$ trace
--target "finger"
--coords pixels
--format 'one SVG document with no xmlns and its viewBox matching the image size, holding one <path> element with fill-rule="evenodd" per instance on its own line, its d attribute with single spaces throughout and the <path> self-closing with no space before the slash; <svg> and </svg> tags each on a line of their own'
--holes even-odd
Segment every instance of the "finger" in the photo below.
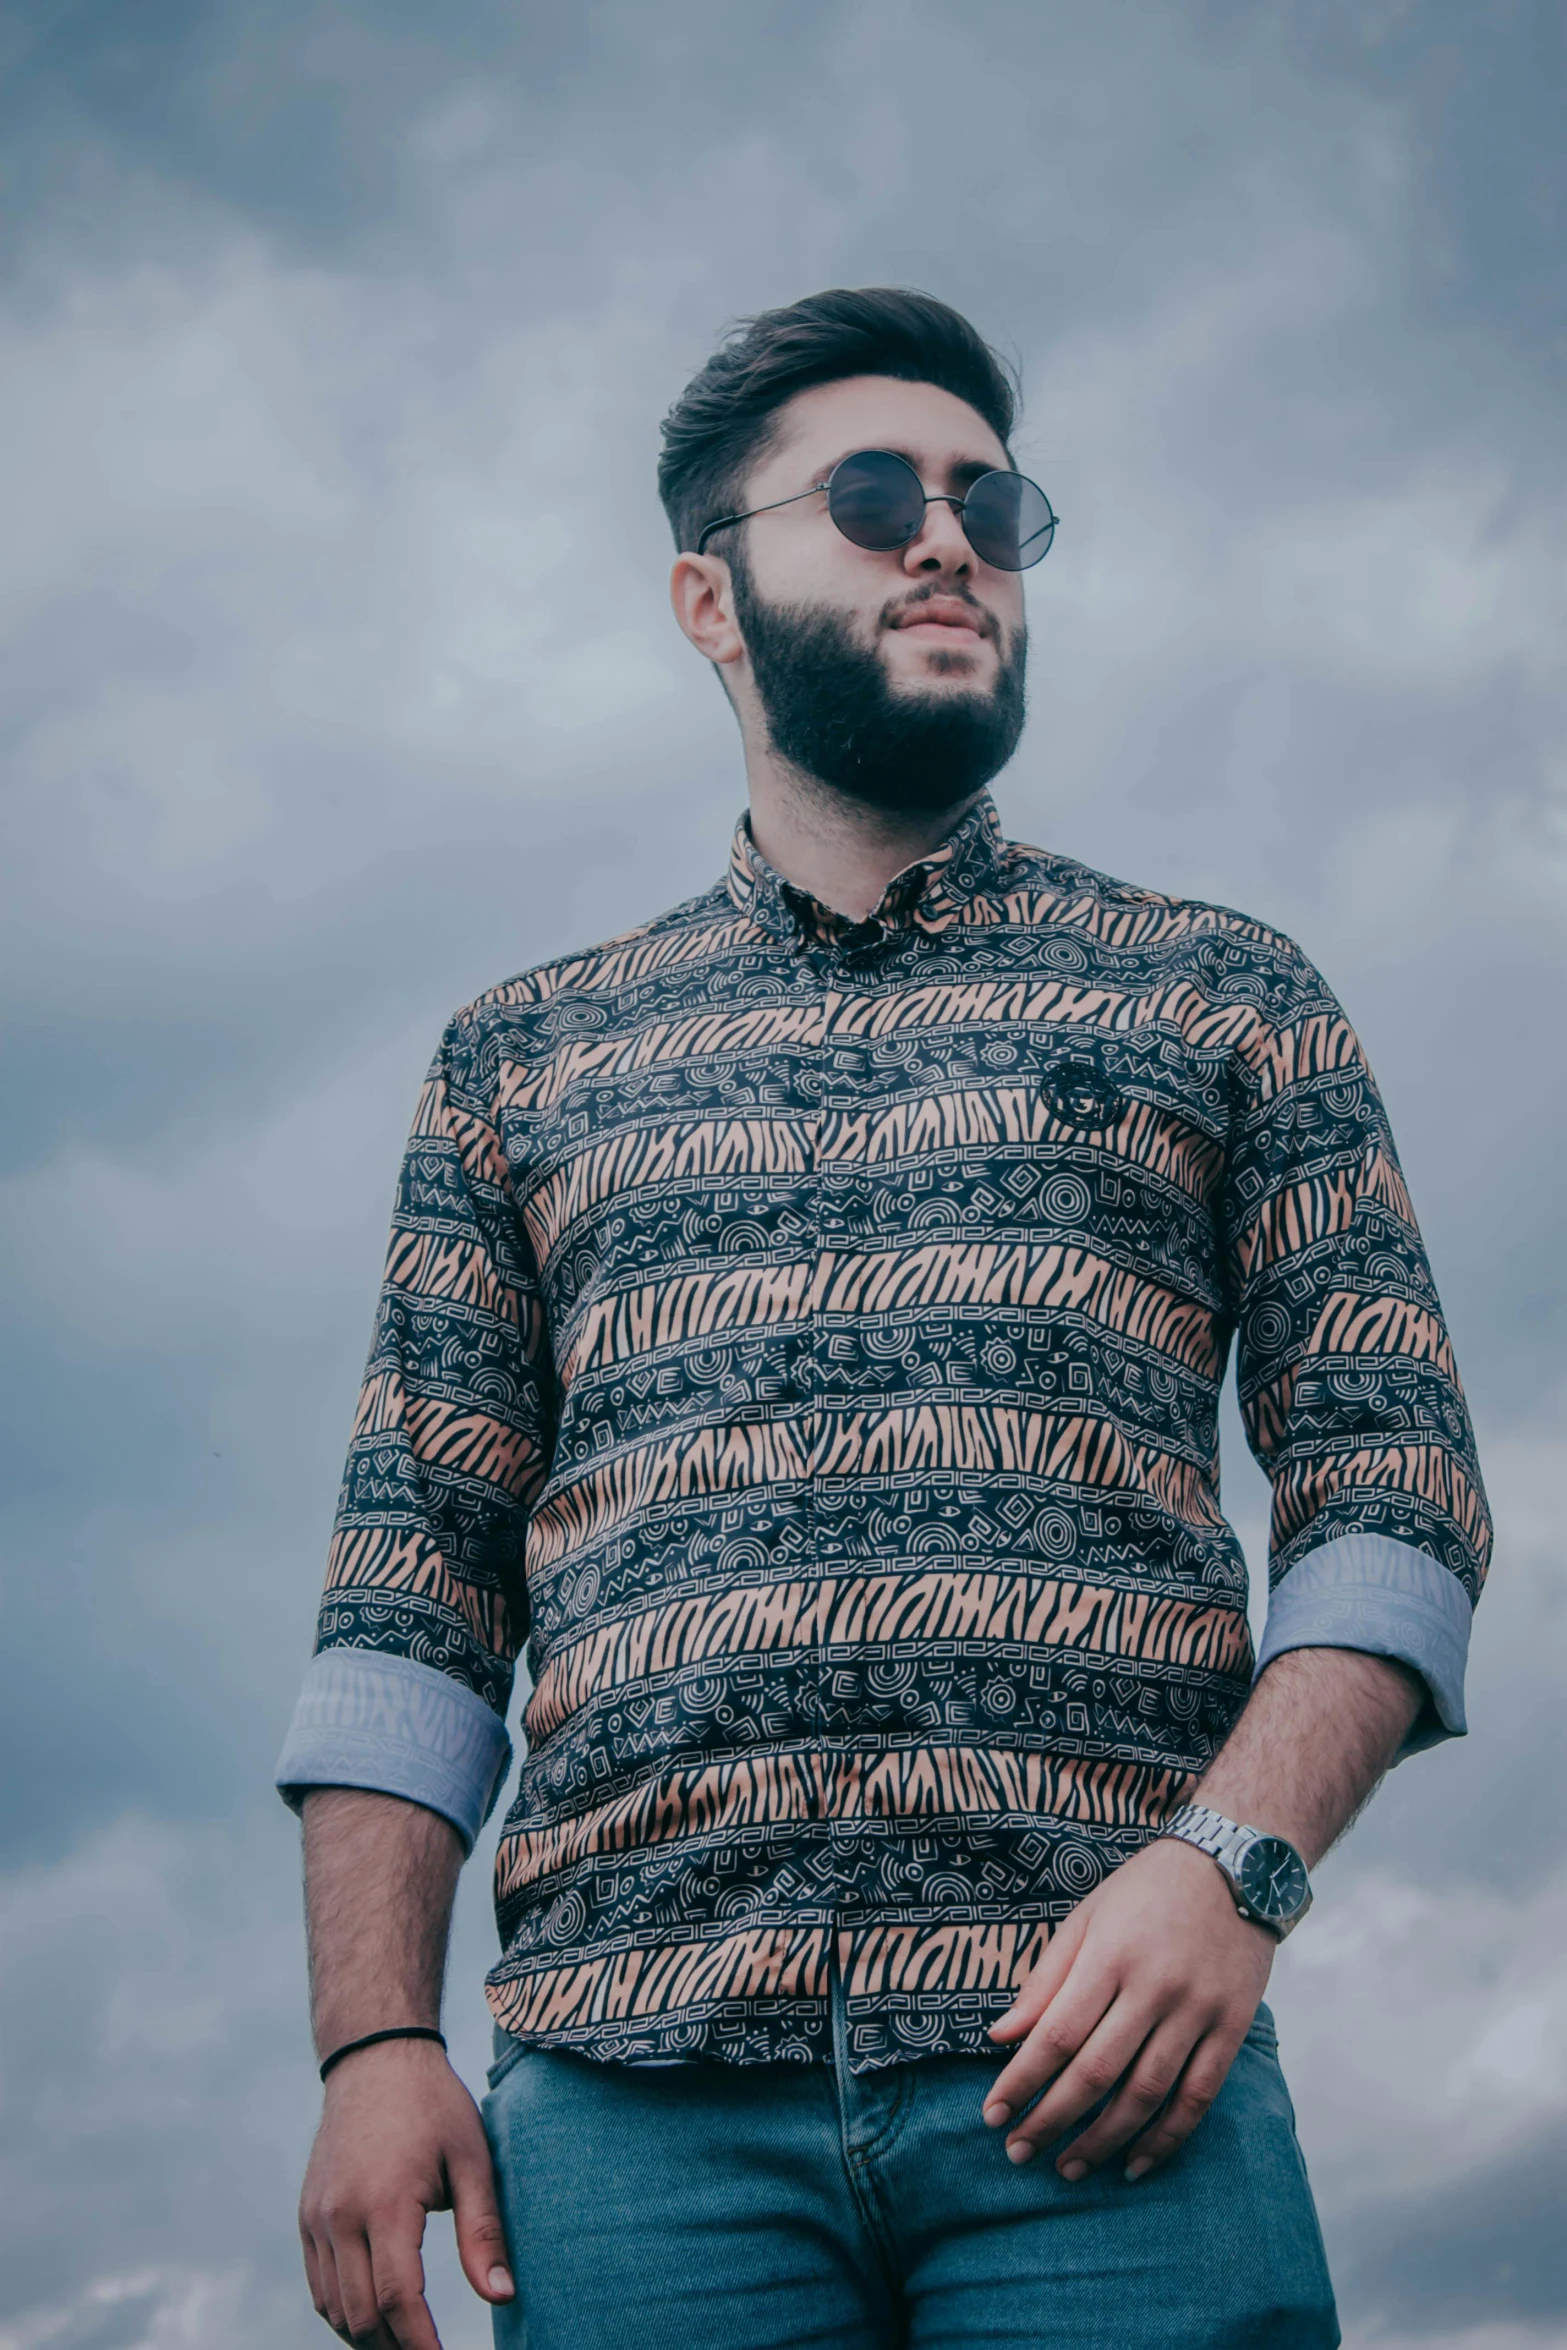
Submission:
<svg viewBox="0 0 1567 2350">
<path fill-rule="evenodd" d="M 363 2233 L 334 2230 L 331 2241 L 332 2256 L 335 2264 L 342 2318 L 337 2330 L 359 2350 L 392 2350 L 391 2339 L 382 2326 L 376 2298 L 369 2242 Z"/>
<path fill-rule="evenodd" d="M 378 2350 L 382 2342 L 399 2350 L 440 2350 L 438 2333 L 425 2298 L 425 2280 L 420 2250 L 426 2215 L 422 2205 L 412 2205 L 371 2221 L 370 2263 L 375 2319 L 381 2330 L 371 2337 Z"/>
<path fill-rule="evenodd" d="M 1017 2040 L 1030 2030 L 1066 1981 L 1088 1925 L 1080 1912 L 1074 1912 L 1052 1935 L 1041 1958 L 1032 1969 L 1007 2012 L 990 2027 L 990 2037 L 1003 2041 Z"/>
<path fill-rule="evenodd" d="M 1138 2050 L 1106 2109 L 1059 2156 L 1055 2166 L 1063 2178 L 1075 2183 L 1150 2123 L 1170 2099 L 1201 2032 L 1200 2018 L 1173 2017 L 1158 2025 Z"/>
<path fill-rule="evenodd" d="M 329 2324 L 333 2322 L 328 2309 L 327 2297 L 323 2281 L 324 2263 L 310 2231 L 301 2216 L 299 2227 L 303 2260 L 311 2299 L 317 2315 Z"/>
<path fill-rule="evenodd" d="M 473 2156 L 449 2161 L 448 2167 L 459 2259 L 470 2285 L 480 2297 L 494 2304 L 511 2300 L 515 2290 L 502 2220 L 498 2207 L 488 2147 L 484 2143 Z"/>
<path fill-rule="evenodd" d="M 1010 2120 L 1069 2065 L 1101 2023 L 1117 1998 L 1118 1986 L 1113 1976 L 1079 1969 L 1058 1994 L 993 2085 L 983 2107 L 985 2121 L 994 2128 Z"/>
<path fill-rule="evenodd" d="M 311 2295 L 318 2315 L 342 2340 L 349 2340 L 343 2307 L 342 2294 L 330 2245 L 324 2241 L 315 2245 L 315 2270 Z"/>
<path fill-rule="evenodd" d="M 1125 2174 L 1129 2182 L 1137 2180 L 1170 2159 L 1206 2115 L 1221 2090 L 1241 2041 L 1228 2034 L 1212 2033 L 1199 2042 L 1189 2058 L 1167 2107 L 1130 2147 Z"/>
<path fill-rule="evenodd" d="M 322 2298 L 317 2308 L 327 2324 L 345 2342 L 353 2341 L 333 2240 L 330 2235 L 324 2234 L 316 2240 L 317 2267 Z"/>
<path fill-rule="evenodd" d="M 1119 2084 L 1157 2019 L 1147 2008 L 1119 1998 L 1079 2047 L 1036 2104 L 1016 2122 L 1007 2139 L 1007 2152 L 1012 2161 L 1026 2161 L 1043 2145 L 1052 2143 Z"/>
</svg>

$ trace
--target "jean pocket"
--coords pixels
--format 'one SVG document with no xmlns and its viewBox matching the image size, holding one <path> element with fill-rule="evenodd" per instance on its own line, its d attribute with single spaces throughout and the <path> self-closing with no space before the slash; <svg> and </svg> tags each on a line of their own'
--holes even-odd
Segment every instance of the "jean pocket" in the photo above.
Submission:
<svg viewBox="0 0 1567 2350">
<path fill-rule="evenodd" d="M 504 2041 L 486 2075 L 487 2085 L 491 2091 L 495 2091 L 514 2069 L 521 2059 L 531 2051 L 528 2043 L 497 2031 L 497 2043 Z"/>
<path fill-rule="evenodd" d="M 1278 2050 L 1278 2036 L 1274 2017 L 1266 2003 L 1260 2003 L 1243 2043 L 1271 2057 L 1276 2057 Z"/>
</svg>

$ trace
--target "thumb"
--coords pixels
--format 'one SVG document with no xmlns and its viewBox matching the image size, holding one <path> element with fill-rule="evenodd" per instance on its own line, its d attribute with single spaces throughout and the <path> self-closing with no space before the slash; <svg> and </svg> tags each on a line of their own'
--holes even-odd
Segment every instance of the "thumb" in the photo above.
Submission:
<svg viewBox="0 0 1567 2350">
<path fill-rule="evenodd" d="M 509 2262 L 504 2230 L 496 2200 L 492 2167 L 486 2152 L 451 2166 L 449 2174 L 457 2246 L 462 2268 L 475 2293 L 488 2302 L 504 2302 L 512 2299 L 515 2289 Z"/>
</svg>

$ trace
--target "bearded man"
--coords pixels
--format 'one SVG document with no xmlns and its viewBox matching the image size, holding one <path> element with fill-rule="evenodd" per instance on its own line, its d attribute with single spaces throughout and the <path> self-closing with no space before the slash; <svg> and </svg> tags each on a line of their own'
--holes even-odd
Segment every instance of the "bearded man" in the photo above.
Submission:
<svg viewBox="0 0 1567 2350">
<path fill-rule="evenodd" d="M 300 2215 L 315 2306 L 351 2342 L 432 2350 L 419 2250 L 427 2211 L 453 2205 L 463 2266 L 503 2343 L 543 2350 L 860 2350 L 894 2343 L 1139 2350 L 1336 2343 L 1332 2292 L 1263 1994 L 1275 1949 L 1310 1904 L 1309 1872 L 1396 1757 L 1463 1729 L 1463 1656 L 1490 1535 L 1462 1392 L 1378 1093 L 1346 1017 L 1301 951 L 1257 921 L 1126 884 L 1003 837 L 988 790 L 1024 722 L 1024 574 L 1055 536 L 1049 498 L 1012 463 L 1013 389 L 973 327 L 923 294 L 830 292 L 750 321 L 720 348 L 667 418 L 660 487 L 675 532 L 674 613 L 734 705 L 750 789 L 724 881 L 638 932 L 507 981 L 450 1024 L 416 1114 L 312 1665 L 278 1777 L 303 1814 L 316 2030 L 327 2094 Z M 497 1853 L 496 2060 L 482 2120 L 439 2041 L 443 1963 L 454 1880 L 507 1771 L 505 1712 L 525 1641 L 527 1754 Z M 1270 1614 L 1254 1659 L 1242 1548 L 1218 1507 L 1217 1406 L 1233 1339 L 1247 1434 L 1274 1487 Z"/>
</svg>

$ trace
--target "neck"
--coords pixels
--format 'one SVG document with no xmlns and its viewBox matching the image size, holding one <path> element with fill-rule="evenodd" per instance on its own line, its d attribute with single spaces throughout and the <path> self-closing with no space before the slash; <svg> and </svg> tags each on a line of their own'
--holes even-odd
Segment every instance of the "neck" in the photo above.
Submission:
<svg viewBox="0 0 1567 2350">
<path fill-rule="evenodd" d="M 894 877 L 941 844 L 960 823 L 981 795 L 977 791 L 961 803 L 931 812 L 890 811 L 858 802 L 781 761 L 769 750 L 748 760 L 751 830 L 758 849 L 773 870 L 835 912 L 857 922 L 871 915 Z"/>
</svg>

